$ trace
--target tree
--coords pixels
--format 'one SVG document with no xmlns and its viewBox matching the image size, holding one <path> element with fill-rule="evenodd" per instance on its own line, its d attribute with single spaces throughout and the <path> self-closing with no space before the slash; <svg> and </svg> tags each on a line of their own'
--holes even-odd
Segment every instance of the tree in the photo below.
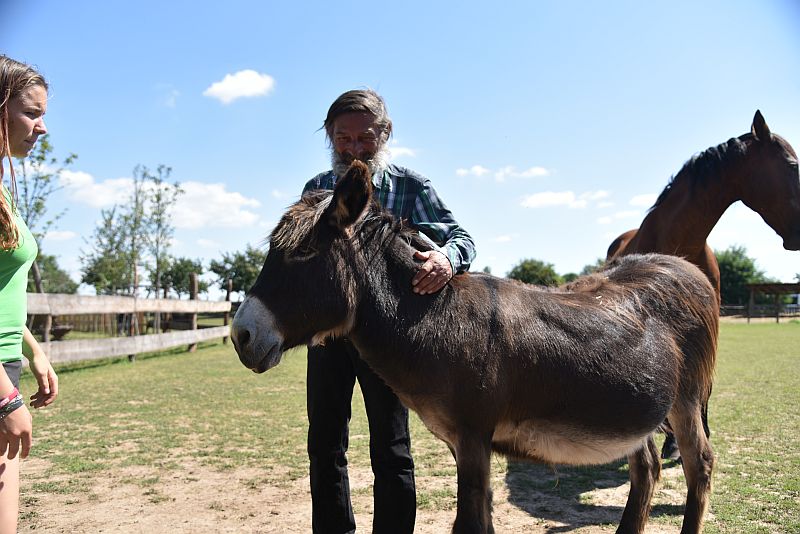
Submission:
<svg viewBox="0 0 800 534">
<path fill-rule="evenodd" d="M 97 294 L 110 294 L 129 293 L 132 286 L 131 274 L 127 246 L 127 236 L 122 218 L 117 212 L 117 205 L 110 209 L 101 211 L 101 222 L 94 230 L 92 242 L 92 250 L 88 253 L 82 253 L 80 260 L 82 264 L 82 277 L 81 282 L 94 286 Z"/>
<path fill-rule="evenodd" d="M 563 279 L 555 270 L 553 264 L 547 263 L 534 259 L 524 259 L 511 269 L 506 277 L 532 284 L 550 286 L 556 286 L 563 283 Z"/>
<path fill-rule="evenodd" d="M 765 276 L 764 272 L 757 269 L 754 259 L 748 257 L 745 247 L 734 245 L 723 251 L 714 251 L 720 270 L 721 292 L 721 300 L 724 305 L 746 305 L 749 300 L 749 290 L 746 286 L 747 284 L 777 282 Z"/>
<path fill-rule="evenodd" d="M 133 171 L 133 187 L 128 201 L 124 206 L 125 211 L 120 214 L 123 227 L 126 256 L 131 284 L 130 293 L 135 296 L 138 290 L 139 280 L 139 267 L 142 262 L 144 248 L 146 244 L 146 237 L 144 233 L 147 224 L 146 211 L 147 194 L 145 190 L 148 172 L 147 168 L 138 164 Z"/>
<path fill-rule="evenodd" d="M 170 256 L 167 260 L 165 269 L 162 274 L 161 279 L 163 290 L 163 294 L 165 298 L 170 290 L 174 291 L 179 298 L 184 294 L 190 294 L 190 273 L 196 273 L 199 277 L 204 271 L 202 263 L 199 259 L 193 260 L 189 258 L 171 258 Z M 202 293 L 207 291 L 209 286 L 208 282 L 198 279 L 198 291 Z M 150 275 L 151 283 L 155 288 L 155 272 L 151 270 Z"/>
<path fill-rule="evenodd" d="M 39 253 L 37 260 L 41 271 L 40 284 L 44 293 L 63 293 L 72 294 L 76 293 L 79 284 L 72 280 L 68 273 L 59 267 L 55 256 Z M 27 291 L 30 292 L 38 291 L 33 277 L 29 276 Z"/>
<path fill-rule="evenodd" d="M 257 278 L 266 258 L 266 253 L 248 244 L 244 252 L 224 253 L 222 261 L 212 260 L 210 264 L 210 271 L 217 275 L 220 288 L 225 290 L 226 279 L 232 279 L 232 291 L 239 292 L 246 292 L 253 286 Z"/>
<path fill-rule="evenodd" d="M 146 239 L 147 247 L 150 254 L 152 263 L 150 264 L 151 280 L 156 295 L 158 295 L 161 284 L 161 276 L 168 266 L 169 258 L 169 250 L 174 231 L 169 212 L 176 202 L 178 197 L 183 191 L 177 182 L 171 184 L 167 181 L 171 173 L 171 168 L 161 164 L 156 169 L 157 174 L 151 174 L 147 168 L 143 167 L 141 172 L 145 179 L 149 181 L 151 186 L 147 194 L 149 203 L 147 207 L 145 224 L 147 228 Z"/>
<path fill-rule="evenodd" d="M 603 258 L 597 258 L 593 264 L 588 264 L 583 267 L 579 274 L 581 276 L 585 276 L 599 271 L 603 269 L 606 264 L 606 260 Z"/>
<path fill-rule="evenodd" d="M 77 155 L 71 154 L 59 165 L 57 158 L 52 156 L 53 148 L 49 140 L 49 135 L 45 134 L 37 143 L 33 151 L 29 153 L 27 157 L 18 159 L 19 175 L 19 201 L 18 208 L 21 216 L 41 248 L 42 239 L 46 234 L 64 214 L 65 210 L 48 217 L 48 198 L 62 187 L 58 185 L 57 178 L 63 169 L 71 164 L 77 159 Z M 44 292 L 42 281 L 42 275 L 39 263 L 41 255 L 31 265 L 31 274 L 33 278 L 35 291 L 40 293 Z"/>
</svg>

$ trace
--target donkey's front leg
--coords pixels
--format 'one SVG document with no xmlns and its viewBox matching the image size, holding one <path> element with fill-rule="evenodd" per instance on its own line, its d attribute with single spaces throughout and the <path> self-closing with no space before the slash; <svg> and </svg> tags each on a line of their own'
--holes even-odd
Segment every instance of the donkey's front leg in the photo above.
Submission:
<svg viewBox="0 0 800 534">
<path fill-rule="evenodd" d="M 457 466 L 458 491 L 457 496 L 457 513 L 452 532 L 456 534 L 494 534 L 491 518 L 492 498 L 489 480 L 490 466 L 491 442 L 490 436 L 473 434 L 462 435 L 454 449 L 454 454 Z"/>
</svg>

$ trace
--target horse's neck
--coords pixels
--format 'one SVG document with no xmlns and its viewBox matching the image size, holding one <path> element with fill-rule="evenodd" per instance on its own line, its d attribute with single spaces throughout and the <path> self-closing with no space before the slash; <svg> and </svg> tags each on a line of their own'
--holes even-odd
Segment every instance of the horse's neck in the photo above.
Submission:
<svg viewBox="0 0 800 534">
<path fill-rule="evenodd" d="M 727 208 L 738 199 L 736 189 L 725 185 L 733 182 L 725 173 L 721 172 L 707 178 L 705 185 L 692 185 L 688 179 L 674 183 L 673 188 L 660 204 L 649 213 L 641 224 L 636 237 L 638 244 L 637 249 L 644 251 L 656 251 L 690 257 L 704 254 L 706 239 Z"/>
</svg>

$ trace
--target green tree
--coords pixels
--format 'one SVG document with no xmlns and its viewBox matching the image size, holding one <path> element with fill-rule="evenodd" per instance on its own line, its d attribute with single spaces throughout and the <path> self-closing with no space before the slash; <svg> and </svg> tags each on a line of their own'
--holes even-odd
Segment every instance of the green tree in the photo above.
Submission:
<svg viewBox="0 0 800 534">
<path fill-rule="evenodd" d="M 534 259 L 524 259 L 511 269 L 507 275 L 507 277 L 525 282 L 530 284 L 550 286 L 556 286 L 561 284 L 565 281 L 555 270 L 553 264 L 547 263 Z"/>
<path fill-rule="evenodd" d="M 597 272 L 601 270 L 605 267 L 606 262 L 604 258 L 597 258 L 593 264 L 588 264 L 583 267 L 579 274 L 581 276 L 585 276 Z"/>
<path fill-rule="evenodd" d="M 27 157 L 18 159 L 19 209 L 20 215 L 41 247 L 42 239 L 46 234 L 64 214 L 66 210 L 53 214 L 48 214 L 48 200 L 50 196 L 61 188 L 58 182 L 57 178 L 61 171 L 76 160 L 78 156 L 72 153 L 59 164 L 58 159 L 52 156 L 53 147 L 49 140 L 49 134 L 45 134 L 38 141 L 33 151 L 29 153 Z M 44 292 L 40 262 L 41 254 L 33 263 L 31 267 L 31 275 L 33 279 L 35 291 L 40 293 Z"/>
<path fill-rule="evenodd" d="M 723 251 L 714 251 L 720 270 L 721 292 L 721 300 L 724 305 L 746 305 L 749 300 L 749 289 L 745 286 L 748 284 L 776 282 L 773 279 L 766 277 L 763 271 L 757 269 L 754 259 L 748 256 L 745 247 L 734 245 Z"/>
<path fill-rule="evenodd" d="M 37 260 L 40 268 L 41 276 L 40 281 L 41 287 L 44 293 L 63 293 L 72 294 L 76 293 L 79 284 L 72 280 L 68 273 L 59 267 L 55 256 L 39 253 Z M 37 289 L 33 277 L 29 276 L 27 292 L 35 292 Z"/>
<path fill-rule="evenodd" d="M 157 296 L 162 285 L 161 276 L 168 266 L 169 260 L 169 251 L 175 228 L 171 221 L 170 211 L 183 191 L 177 182 L 170 184 L 168 180 L 172 169 L 162 164 L 157 167 L 156 174 L 151 174 L 145 166 L 142 170 L 142 174 L 150 186 L 147 192 L 148 201 L 145 224 L 147 229 L 146 238 L 147 249 L 151 257 L 151 262 L 149 266 L 152 286 Z"/>
<path fill-rule="evenodd" d="M 161 279 L 164 299 L 170 291 L 174 291 L 179 298 L 184 294 L 188 295 L 190 292 L 190 274 L 195 273 L 199 276 L 203 275 L 204 269 L 200 259 L 193 260 L 189 258 L 174 258 L 170 257 L 167 261 L 165 269 L 162 274 Z M 198 278 L 198 291 L 202 293 L 207 291 L 209 287 L 209 283 Z M 155 288 L 155 271 L 150 272 L 151 282 Z"/>
<path fill-rule="evenodd" d="M 123 210 L 120 217 L 124 236 L 125 258 L 127 259 L 131 286 L 129 293 L 136 295 L 138 290 L 139 280 L 139 268 L 143 262 L 144 250 L 147 243 L 147 237 L 145 233 L 147 229 L 147 218 L 146 209 L 147 197 L 146 184 L 148 180 L 149 172 L 145 166 L 137 165 L 133 171 L 133 187 L 127 203 L 123 205 Z"/>
<path fill-rule="evenodd" d="M 213 260 L 210 263 L 210 271 L 217 275 L 217 281 L 221 289 L 225 290 L 226 279 L 232 279 L 232 291 L 245 293 L 254 285 L 266 258 L 266 253 L 248 244 L 244 252 L 224 253 L 221 261 Z"/>
<path fill-rule="evenodd" d="M 117 205 L 110 209 L 101 211 L 101 222 L 95 228 L 91 243 L 91 250 L 87 253 L 82 253 L 80 259 L 82 266 L 82 275 L 81 282 L 95 287 L 97 294 L 114 294 L 129 293 L 132 286 L 130 263 L 128 258 L 127 237 L 122 216 L 117 213 Z"/>
</svg>

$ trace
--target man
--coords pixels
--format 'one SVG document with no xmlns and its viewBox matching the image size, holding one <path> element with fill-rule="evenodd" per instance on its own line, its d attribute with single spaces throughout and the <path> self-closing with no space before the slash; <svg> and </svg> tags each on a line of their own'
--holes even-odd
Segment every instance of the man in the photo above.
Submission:
<svg viewBox="0 0 800 534">
<path fill-rule="evenodd" d="M 355 348 L 345 339 L 333 339 L 308 350 L 307 401 L 309 424 L 308 446 L 312 500 L 312 524 L 314 532 L 329 534 L 353 533 L 356 527 L 350 499 L 346 456 L 353 386 L 357 378 L 364 397 L 370 432 L 370 454 L 374 480 L 373 533 L 413 533 L 416 508 L 415 488 L 407 410 L 393 393 L 360 358 Z M 382 98 L 373 90 L 353 90 L 340 95 L 329 109 L 324 125 L 332 156 L 332 170 L 318 175 L 306 184 L 303 193 L 319 189 L 333 189 L 338 177 L 344 175 L 354 158 L 364 161 L 372 172 L 375 197 L 380 204 L 427 236 L 441 248 L 437 250 L 414 253 L 421 266 L 412 281 L 413 291 L 422 295 L 437 293 L 456 273 L 466 271 L 475 256 L 475 247 L 471 237 L 456 221 L 437 195 L 427 179 L 405 168 L 388 163 L 388 140 L 392 133 L 392 124 Z"/>
</svg>

